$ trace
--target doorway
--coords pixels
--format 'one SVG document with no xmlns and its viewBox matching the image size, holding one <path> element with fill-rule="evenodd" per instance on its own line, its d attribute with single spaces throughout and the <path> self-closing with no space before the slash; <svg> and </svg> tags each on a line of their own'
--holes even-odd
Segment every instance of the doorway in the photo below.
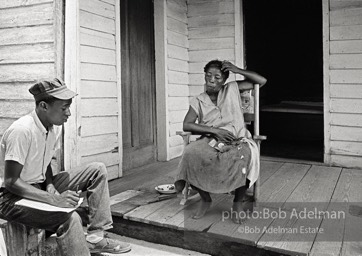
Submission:
<svg viewBox="0 0 362 256">
<path fill-rule="evenodd" d="M 268 139 L 261 147 L 261 155 L 319 161 L 323 161 L 323 60 L 322 1 L 286 0 L 273 1 L 267 0 L 243 0 L 245 32 L 245 48 L 247 69 L 256 71 L 264 76 L 269 80 L 261 90 L 261 133 L 267 135 Z"/>
<path fill-rule="evenodd" d="M 121 2 L 121 75 L 122 97 L 123 149 L 123 170 L 127 170 L 141 166 L 156 161 L 156 135 L 155 122 L 156 118 L 155 107 L 155 70 L 154 63 L 155 59 L 154 52 L 154 31 L 153 0 L 125 0 Z"/>
</svg>

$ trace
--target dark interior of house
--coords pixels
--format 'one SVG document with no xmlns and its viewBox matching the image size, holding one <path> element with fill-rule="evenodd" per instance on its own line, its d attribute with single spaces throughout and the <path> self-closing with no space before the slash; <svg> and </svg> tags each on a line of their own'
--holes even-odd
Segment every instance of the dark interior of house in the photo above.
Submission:
<svg viewBox="0 0 362 256">
<path fill-rule="evenodd" d="M 255 71 L 265 76 L 268 80 L 267 84 L 261 89 L 260 102 L 261 106 L 260 121 L 260 132 L 268 137 L 267 141 L 262 143 L 261 154 L 267 156 L 318 161 L 323 161 L 323 74 L 322 5 L 321 1 L 285 0 L 272 1 L 268 0 L 244 0 L 243 5 L 244 10 L 245 48 L 247 69 Z"/>
</svg>

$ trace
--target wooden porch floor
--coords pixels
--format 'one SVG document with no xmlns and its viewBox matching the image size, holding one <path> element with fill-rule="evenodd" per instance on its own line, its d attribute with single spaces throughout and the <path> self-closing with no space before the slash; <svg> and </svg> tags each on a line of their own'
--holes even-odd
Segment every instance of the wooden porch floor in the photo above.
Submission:
<svg viewBox="0 0 362 256">
<path fill-rule="evenodd" d="M 261 198 L 255 210 L 260 213 L 265 209 L 276 211 L 280 209 L 287 214 L 288 218 L 282 218 L 280 214 L 273 218 L 248 218 L 241 226 L 226 217 L 227 213 L 231 214 L 232 195 L 213 195 L 213 205 L 209 212 L 201 219 L 195 220 L 190 217 L 197 207 L 197 201 L 191 201 L 185 206 L 179 205 L 180 199 L 176 197 L 166 200 L 154 202 L 159 197 L 154 187 L 161 184 L 173 183 L 179 158 L 168 162 L 160 162 L 146 166 L 127 172 L 123 178 L 110 182 L 112 212 L 115 222 L 113 232 L 149 241 L 182 247 L 214 255 L 348 255 L 362 255 L 362 170 L 349 169 L 330 167 L 315 163 L 306 163 L 275 161 L 270 158 L 261 161 Z M 295 207 L 299 213 L 305 209 L 311 210 L 315 206 L 320 210 L 331 212 L 342 205 L 342 202 L 350 202 L 344 210 L 345 216 L 341 218 L 330 220 L 323 218 L 289 218 Z M 309 228 L 318 228 L 319 232 L 314 232 Z"/>
</svg>

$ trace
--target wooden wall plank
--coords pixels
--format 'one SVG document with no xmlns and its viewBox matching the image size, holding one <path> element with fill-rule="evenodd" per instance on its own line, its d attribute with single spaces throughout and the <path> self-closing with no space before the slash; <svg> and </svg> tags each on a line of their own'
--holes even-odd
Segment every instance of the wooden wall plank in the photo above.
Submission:
<svg viewBox="0 0 362 256">
<path fill-rule="evenodd" d="M 187 4 L 185 0 L 168 0 L 166 1 L 168 5 L 168 3 L 170 3 L 176 5 L 177 5 L 178 8 L 185 11 L 186 13 L 187 9 Z"/>
<path fill-rule="evenodd" d="M 362 71 L 360 70 L 330 70 L 330 83 L 335 83 L 335 84 L 339 83 L 343 84 L 341 83 L 355 84 L 362 83 Z"/>
<path fill-rule="evenodd" d="M 80 151 L 83 157 L 84 156 L 98 154 L 111 151 L 118 146 L 118 138 L 117 133 L 112 133 L 114 134 L 102 134 L 98 136 L 82 137 L 82 139 L 80 143 Z"/>
<path fill-rule="evenodd" d="M 343 126 L 362 127 L 362 115 L 358 114 L 340 113 L 331 113 L 331 117 L 330 124 L 332 125 Z"/>
<path fill-rule="evenodd" d="M 119 161 L 118 152 L 115 153 L 109 152 L 105 153 L 88 156 L 85 156 L 81 157 L 81 164 L 84 164 L 94 162 L 100 162 L 104 163 L 107 167 L 119 164 Z"/>
<path fill-rule="evenodd" d="M 234 25 L 234 14 L 217 14 L 219 15 L 206 16 L 202 16 L 190 17 L 188 20 L 188 27 L 191 28 L 195 28 L 213 26 L 230 26 Z"/>
<path fill-rule="evenodd" d="M 169 111 L 170 115 L 170 123 L 178 123 L 183 122 L 184 118 L 185 117 L 188 110 L 172 110 L 174 111 Z"/>
<path fill-rule="evenodd" d="M 330 95 L 333 99 L 333 97 L 342 98 L 358 98 L 362 99 L 362 84 L 331 84 L 330 89 Z"/>
<path fill-rule="evenodd" d="M 186 24 L 188 23 L 186 12 L 186 10 L 182 8 L 178 7 L 180 6 L 174 2 L 167 1 L 167 13 L 168 17 L 171 17 Z"/>
<path fill-rule="evenodd" d="M 116 54 L 115 50 L 105 49 L 95 47 L 87 46 L 80 46 L 80 60 L 81 62 L 90 63 L 102 64 L 111 65 L 116 65 Z"/>
<path fill-rule="evenodd" d="M 178 59 L 168 58 L 168 61 L 167 65 L 169 70 L 179 71 L 188 73 L 189 69 L 188 62 L 186 60 L 182 60 Z"/>
<path fill-rule="evenodd" d="M 348 53 L 362 53 L 362 40 L 346 40 L 342 41 L 331 41 L 330 46 L 330 52 L 331 54 Z"/>
<path fill-rule="evenodd" d="M 102 48 L 111 49 L 115 50 L 116 48 L 115 39 L 114 35 L 108 34 L 109 33 L 104 33 L 97 31 L 84 28 L 80 28 L 80 44 L 83 45 L 92 46 Z"/>
<path fill-rule="evenodd" d="M 188 37 L 185 35 L 169 30 L 168 29 L 167 36 L 167 40 L 168 44 L 175 45 L 186 48 L 188 48 L 189 43 L 188 42 Z"/>
<path fill-rule="evenodd" d="M 336 141 L 331 141 L 331 154 L 341 155 L 358 156 L 362 156 L 362 142 L 356 142 Z"/>
<path fill-rule="evenodd" d="M 331 126 L 331 140 L 342 141 L 362 142 L 362 127 L 353 127 L 335 126 Z"/>
<path fill-rule="evenodd" d="M 204 74 L 204 68 L 207 63 L 206 61 L 201 61 L 203 62 L 190 62 L 189 65 L 189 72 L 192 74 Z"/>
<path fill-rule="evenodd" d="M 340 99 L 332 98 L 330 102 L 330 110 L 331 112 L 340 113 L 351 113 L 362 114 L 362 100 L 360 99 Z"/>
<path fill-rule="evenodd" d="M 188 73 L 176 71 L 169 70 L 168 73 L 168 83 L 175 84 L 189 84 L 189 78 Z"/>
<path fill-rule="evenodd" d="M 115 97 L 116 94 L 117 96 L 117 84 L 114 82 L 91 81 L 88 81 L 82 80 L 80 89 L 82 96 L 82 98 L 98 98 L 111 97 Z"/>
<path fill-rule="evenodd" d="M 351 156 L 337 155 L 333 155 L 332 153 L 331 158 L 331 165 L 342 166 L 352 168 L 357 168 L 359 169 L 362 165 L 362 157 Z"/>
<path fill-rule="evenodd" d="M 24 63 L 39 62 L 54 62 L 54 43 L 45 43 L 43 44 L 19 45 L 13 45 L 4 47 L 0 47 L 0 53 L 1 59 L 0 64 Z"/>
<path fill-rule="evenodd" d="M 8 99 L 12 100 L 19 99 L 29 100 L 33 100 L 33 96 L 29 93 L 28 89 L 34 84 L 32 83 L 1 83 L 0 86 L 0 99 Z"/>
<path fill-rule="evenodd" d="M 24 26 L 29 26 L 49 24 L 53 24 L 53 2 L 39 5 L 28 6 L 16 8 L 4 9 L 0 9 L 0 28 L 8 28 Z"/>
<path fill-rule="evenodd" d="M 188 61 L 188 50 L 185 48 L 173 45 L 169 45 L 167 51 L 167 56 L 170 58 L 178 59 L 181 60 Z"/>
<path fill-rule="evenodd" d="M 117 80 L 116 71 L 116 67 L 114 66 L 95 64 L 85 63 L 81 63 L 80 68 L 80 78 L 85 80 L 106 81 L 111 81 L 116 82 Z"/>
<path fill-rule="evenodd" d="M 35 105 L 34 101 L 1 101 L 0 104 L 0 115 L 1 117 L 10 118 L 19 118 L 29 113 L 34 109 Z"/>
<path fill-rule="evenodd" d="M 115 33 L 115 21 L 112 19 L 107 18 L 92 14 L 84 11 L 80 11 L 80 26 L 84 28 L 92 29 L 98 31 L 105 32 L 114 35 Z"/>
<path fill-rule="evenodd" d="M 198 28 L 191 29 L 187 32 L 189 32 L 189 39 L 202 38 L 212 38 L 229 37 L 233 37 L 235 33 L 235 31 L 234 26 L 220 26 L 216 27 L 212 27 Z"/>
<path fill-rule="evenodd" d="M 0 118 L 0 139 L 1 137 L 9 126 L 17 119 L 15 118 Z"/>
<path fill-rule="evenodd" d="M 117 133 L 118 131 L 118 124 L 117 117 L 115 116 L 109 116 L 105 117 L 103 116 L 99 116 L 97 117 L 82 117 L 82 131 L 81 129 L 82 138 L 92 136 L 106 134 Z"/>
<path fill-rule="evenodd" d="M 170 124 L 169 129 L 169 136 L 175 136 L 177 131 L 183 131 L 183 123 L 181 122 L 177 123 Z"/>
<path fill-rule="evenodd" d="M 330 39 L 331 41 L 336 40 L 357 40 L 362 39 L 362 25 L 354 25 L 352 26 L 346 26 L 330 27 Z"/>
<path fill-rule="evenodd" d="M 190 89 L 189 87 L 190 92 L 190 96 L 196 96 L 202 93 L 203 91 L 204 93 L 204 86 L 202 85 L 190 85 Z"/>
<path fill-rule="evenodd" d="M 82 99 L 81 104 L 82 116 L 85 117 L 106 116 L 114 116 L 118 115 L 118 109 L 117 100 L 115 97 L 114 99 L 110 98 L 105 98 L 101 100 L 99 99 L 91 99 L 87 98 L 89 99 Z"/>
<path fill-rule="evenodd" d="M 38 63 L 34 64 L 22 64 L 4 65 L 0 66 L 0 82 L 26 82 L 31 81 L 31 82 L 42 79 L 53 78 L 54 70 L 54 63 Z"/>
<path fill-rule="evenodd" d="M 204 74 L 190 74 L 189 77 L 189 83 L 190 85 L 194 85 L 203 87 L 202 85 L 205 83 Z"/>
<path fill-rule="evenodd" d="M 169 30 L 185 35 L 189 34 L 188 33 L 187 24 L 184 23 L 170 17 L 167 17 L 167 26 L 168 30 Z"/>
<path fill-rule="evenodd" d="M 204 3 L 219 2 L 217 3 L 222 2 L 231 2 L 229 1 L 233 2 L 235 0 L 189 0 L 187 1 L 189 5 L 191 5 L 200 3 Z"/>
<path fill-rule="evenodd" d="M 362 7 L 360 8 L 355 8 L 357 7 L 348 9 L 347 8 L 338 10 L 332 10 L 330 13 L 330 23 L 331 27 L 336 26 L 358 25 L 362 25 Z"/>
<path fill-rule="evenodd" d="M 20 0 L 4 0 L 0 1 L 0 9 L 10 8 L 15 7 L 19 7 L 33 5 L 47 3 L 51 3 L 54 1 L 50 0 L 26 0 L 28 1 Z"/>
<path fill-rule="evenodd" d="M 23 27 L 3 29 L 0 29 L 0 45 L 27 44 L 33 44 L 41 42 L 52 42 L 55 40 L 53 39 L 54 33 L 54 29 L 52 25 L 41 25 L 43 26 Z"/>
<path fill-rule="evenodd" d="M 107 4 L 115 5 L 115 0 L 99 0 L 102 2 L 109 3 Z"/>
<path fill-rule="evenodd" d="M 331 54 L 330 57 L 330 69 L 355 69 L 362 68 L 362 54 Z"/>
<path fill-rule="evenodd" d="M 221 2 L 209 2 L 193 4 L 194 3 L 189 3 L 188 10 L 188 17 L 202 16 L 209 15 L 217 15 L 227 13 L 232 14 L 230 13 L 234 13 L 234 3 L 232 2 L 225 2 L 219 1 Z"/>
<path fill-rule="evenodd" d="M 183 138 L 181 136 L 177 135 L 175 136 L 171 136 L 169 139 L 169 146 L 172 147 L 176 147 L 182 145 L 183 145 Z"/>
<path fill-rule="evenodd" d="M 188 97 L 169 97 L 169 103 L 168 110 L 172 111 L 181 110 L 188 110 L 189 106 L 189 102 Z"/>
<path fill-rule="evenodd" d="M 190 62 L 204 62 L 206 63 L 211 60 L 216 59 L 224 60 L 228 60 L 230 61 L 234 59 L 234 49 L 222 49 L 218 50 L 209 50 L 191 51 L 189 52 Z"/>
<path fill-rule="evenodd" d="M 233 49 L 235 46 L 234 37 L 229 37 L 225 38 L 221 38 L 205 39 L 191 39 L 189 42 L 189 49 L 190 51 L 199 50 L 210 49 L 208 50 L 223 49 Z"/>
<path fill-rule="evenodd" d="M 175 97 L 179 96 L 183 96 L 185 97 L 189 96 L 189 86 L 184 84 L 169 84 L 168 87 L 168 95 L 171 96 L 175 96 Z M 170 117 L 171 119 L 171 116 Z"/>
<path fill-rule="evenodd" d="M 80 8 L 80 10 L 82 10 L 105 17 L 113 19 L 115 19 L 115 6 L 106 3 L 98 0 L 80 0 L 79 4 Z"/>
<path fill-rule="evenodd" d="M 350 8 L 348 9 L 355 8 L 362 8 L 362 1 L 360 0 L 342 0 L 344 1 L 338 0 L 330 0 L 330 10 L 336 10 Z"/>
</svg>

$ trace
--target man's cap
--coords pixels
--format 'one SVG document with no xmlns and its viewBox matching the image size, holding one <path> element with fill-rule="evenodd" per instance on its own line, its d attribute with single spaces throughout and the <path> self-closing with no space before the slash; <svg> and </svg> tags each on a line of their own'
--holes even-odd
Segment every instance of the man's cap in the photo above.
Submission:
<svg viewBox="0 0 362 256">
<path fill-rule="evenodd" d="M 71 90 L 67 88 L 64 82 L 57 78 L 56 78 L 52 80 L 43 80 L 38 82 L 29 88 L 29 92 L 33 95 L 36 101 L 42 100 L 47 98 L 50 96 L 57 98 L 57 99 L 66 100 L 70 99 L 76 96 L 77 94 Z"/>
</svg>

